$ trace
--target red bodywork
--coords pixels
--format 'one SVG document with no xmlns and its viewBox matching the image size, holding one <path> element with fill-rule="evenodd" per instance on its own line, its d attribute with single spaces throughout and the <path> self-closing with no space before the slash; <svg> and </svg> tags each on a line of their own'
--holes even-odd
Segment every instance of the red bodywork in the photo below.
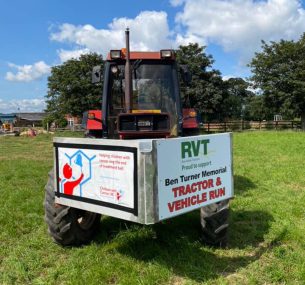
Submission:
<svg viewBox="0 0 305 285">
<path fill-rule="evenodd" d="M 197 129 L 199 126 L 197 119 L 197 115 L 196 111 L 192 108 L 186 108 L 182 110 L 183 114 L 183 129 Z"/>
<path fill-rule="evenodd" d="M 196 111 L 192 108 L 182 109 L 183 115 L 183 129 L 197 129 L 199 126 L 199 124 L 196 117 Z M 100 110 L 90 110 L 88 113 L 88 117 L 86 129 L 89 130 L 102 130 L 102 111 Z M 120 133 L 120 134 L 122 138 L 127 137 L 128 137 L 132 134 L 135 137 L 139 136 L 143 136 L 143 132 L 135 133 L 137 132 L 133 132 L 128 134 L 124 133 Z M 168 137 L 170 133 L 164 133 L 162 137 Z M 157 136 L 161 133 L 157 132 L 151 135 L 158 137 Z M 95 114 L 93 119 L 90 118 L 91 114 Z"/>
<path fill-rule="evenodd" d="M 89 111 L 88 112 L 88 118 L 86 126 L 87 131 L 88 130 L 102 130 L 102 111 L 100 110 L 91 110 Z"/>
<path fill-rule="evenodd" d="M 160 52 L 130 52 L 130 60 L 152 59 L 153 60 L 163 60 L 163 59 Z M 122 51 L 122 59 L 124 59 L 126 58 L 126 54 L 123 48 Z M 172 55 L 170 58 L 166 58 L 166 59 L 175 60 L 175 56 L 173 52 Z M 110 61 L 111 61 L 110 52 L 107 56 L 107 60 Z"/>
</svg>

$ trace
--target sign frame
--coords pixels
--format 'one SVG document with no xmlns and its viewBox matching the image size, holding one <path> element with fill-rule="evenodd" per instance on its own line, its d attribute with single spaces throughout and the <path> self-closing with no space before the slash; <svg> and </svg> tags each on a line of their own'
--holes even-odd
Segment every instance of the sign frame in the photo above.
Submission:
<svg viewBox="0 0 305 285">
<path fill-rule="evenodd" d="M 122 146 L 104 145 L 88 144 L 68 143 L 54 142 L 53 144 L 55 151 L 55 162 L 56 160 L 55 169 L 55 182 L 56 187 L 55 196 L 58 198 L 65 198 L 71 200 L 82 202 L 93 205 L 101 206 L 133 214 L 136 218 L 138 215 L 138 154 L 138 150 L 136 147 Z M 133 180 L 134 190 L 133 188 L 134 204 L 132 208 L 130 208 L 125 206 L 119 205 L 104 201 L 101 201 L 84 197 L 77 196 L 60 193 L 59 180 L 59 148 L 84 149 L 95 150 L 118 151 L 127 152 L 133 154 L 134 161 Z"/>
<path fill-rule="evenodd" d="M 165 220 L 171 218 L 188 213 L 195 210 L 221 201 L 227 199 L 232 199 L 234 196 L 234 187 L 233 164 L 233 134 L 229 132 L 225 133 L 217 134 L 207 134 L 195 136 L 174 138 L 169 141 L 161 140 L 156 140 L 155 145 L 157 156 L 156 162 L 157 166 L 157 182 L 158 188 L 156 200 L 157 200 L 158 208 L 156 214 L 156 219 L 159 221 Z M 209 198 L 196 206 L 187 206 L 187 208 L 182 207 L 181 209 L 177 210 L 172 213 L 165 213 L 164 208 L 168 201 L 174 203 L 181 198 L 169 199 L 163 194 L 166 187 L 163 186 L 164 182 L 162 178 L 164 171 L 160 171 L 161 169 L 161 164 L 164 164 L 164 159 L 161 160 L 160 151 L 160 145 L 170 145 L 175 143 L 178 144 L 185 141 L 195 140 L 197 141 L 201 139 L 206 140 L 213 139 L 217 140 L 219 145 L 220 140 L 224 139 L 228 141 L 225 148 L 224 148 L 227 152 L 227 158 L 226 171 L 227 183 L 225 188 L 229 187 L 224 191 L 226 194 L 219 196 L 221 197 L 211 199 Z M 209 193 L 210 189 L 213 191 L 218 189 L 214 186 L 203 191 L 200 193 Z M 187 199 L 188 197 L 192 197 L 193 194 L 188 194 L 180 199 Z M 180 186 L 189 184 L 189 182 L 179 183 Z M 181 157 L 181 161 L 174 161 L 178 164 L 183 162 Z M 205 179 L 200 175 L 199 181 Z M 179 177 L 179 172 L 177 172 L 175 177 Z M 217 187 L 221 189 L 224 185 L 221 183 L 222 186 Z M 170 154 L 170 150 L 165 153 Z M 210 179 L 209 175 L 206 179 Z M 195 182 L 199 180 L 198 179 L 193 181 Z M 199 172 L 203 172 L 200 169 Z M 179 155 L 181 153 L 176 153 Z M 175 187 L 176 185 L 171 186 Z M 215 176 L 213 175 L 211 178 Z M 167 187 L 171 187 L 170 185 Z"/>
</svg>

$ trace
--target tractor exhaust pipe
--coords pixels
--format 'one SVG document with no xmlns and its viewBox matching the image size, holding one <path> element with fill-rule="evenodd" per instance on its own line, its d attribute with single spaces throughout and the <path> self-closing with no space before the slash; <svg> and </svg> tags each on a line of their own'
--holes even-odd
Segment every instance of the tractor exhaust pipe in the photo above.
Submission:
<svg viewBox="0 0 305 285">
<path fill-rule="evenodd" d="M 130 60 L 130 52 L 129 33 L 129 29 L 127 28 L 125 32 L 126 44 L 126 55 L 125 74 L 125 105 L 126 113 L 131 113 L 132 107 L 132 76 Z"/>
</svg>

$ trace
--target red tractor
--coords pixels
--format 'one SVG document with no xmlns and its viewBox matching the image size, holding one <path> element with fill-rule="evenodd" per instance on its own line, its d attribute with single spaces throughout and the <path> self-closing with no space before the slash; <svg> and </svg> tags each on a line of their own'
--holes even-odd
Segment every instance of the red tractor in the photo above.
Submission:
<svg viewBox="0 0 305 285">
<path fill-rule="evenodd" d="M 192 108 L 182 108 L 179 84 L 179 75 L 187 86 L 191 80 L 191 75 L 186 66 L 179 66 L 176 61 L 174 51 L 169 49 L 156 52 L 129 52 L 129 31 L 126 30 L 126 48 L 121 50 L 111 50 L 106 61 L 103 76 L 100 67 L 94 67 L 92 77 L 93 83 L 103 81 L 102 110 L 91 110 L 85 113 L 83 122 L 86 126 L 87 132 L 87 137 L 96 138 L 125 140 L 138 139 L 152 139 L 182 137 L 199 134 L 199 126 L 196 111 Z M 51 170 L 49 181 L 46 188 L 46 197 L 45 201 L 46 221 L 51 235 L 56 242 L 63 245 L 87 243 L 91 238 L 100 220 L 100 214 L 54 203 L 54 172 Z M 203 240 L 210 245 L 225 245 L 227 237 L 228 217 L 228 199 L 201 208 L 201 221 Z"/>
<path fill-rule="evenodd" d="M 102 110 L 91 110 L 85 114 L 84 120 L 86 127 L 88 136 L 116 139 L 157 138 L 165 138 L 189 135 L 192 134 L 198 134 L 199 128 L 196 111 L 192 108 L 182 108 L 182 104 L 180 95 L 178 73 L 182 76 L 183 80 L 186 84 L 190 83 L 191 76 L 186 66 L 177 66 L 175 55 L 173 50 L 163 50 L 156 52 L 130 52 L 126 49 L 110 51 L 105 65 L 104 78 L 103 103 Z M 96 67 L 93 72 L 93 82 L 99 82 L 101 79 L 100 67 Z"/>
</svg>

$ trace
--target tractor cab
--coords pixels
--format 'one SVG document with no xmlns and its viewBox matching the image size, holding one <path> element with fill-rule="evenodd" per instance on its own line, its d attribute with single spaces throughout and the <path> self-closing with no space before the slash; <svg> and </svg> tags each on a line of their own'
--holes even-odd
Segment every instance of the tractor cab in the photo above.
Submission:
<svg viewBox="0 0 305 285">
<path fill-rule="evenodd" d="M 102 76 L 100 67 L 93 68 L 92 81 L 97 82 L 103 81 L 102 111 L 92 110 L 87 113 L 87 128 L 91 134 L 95 133 L 95 136 L 106 138 L 117 139 L 146 138 L 159 138 L 176 137 L 181 135 L 183 130 L 183 116 L 191 114 L 194 114 L 194 110 L 182 109 L 179 88 L 179 83 L 178 74 L 182 72 L 182 78 L 186 79 L 190 78 L 188 70 L 184 68 L 178 69 L 173 50 L 163 50 L 156 52 L 129 52 L 129 48 L 119 50 L 111 50 L 107 57 Z M 196 113 L 194 117 L 196 122 Z"/>
<path fill-rule="evenodd" d="M 126 89 L 124 53 L 117 51 L 112 51 L 105 67 L 104 87 L 103 100 L 103 126 L 107 126 L 108 135 L 113 138 L 118 136 L 122 139 L 143 137 L 147 138 L 177 136 L 179 127 L 179 117 L 181 121 L 181 113 L 180 98 L 177 75 L 177 67 L 173 57 L 173 51 L 167 51 L 168 57 L 164 57 L 162 52 L 130 52 L 131 74 L 132 79 L 131 82 L 130 111 L 126 110 L 125 87 Z M 121 56 L 116 59 L 115 55 Z"/>
</svg>

